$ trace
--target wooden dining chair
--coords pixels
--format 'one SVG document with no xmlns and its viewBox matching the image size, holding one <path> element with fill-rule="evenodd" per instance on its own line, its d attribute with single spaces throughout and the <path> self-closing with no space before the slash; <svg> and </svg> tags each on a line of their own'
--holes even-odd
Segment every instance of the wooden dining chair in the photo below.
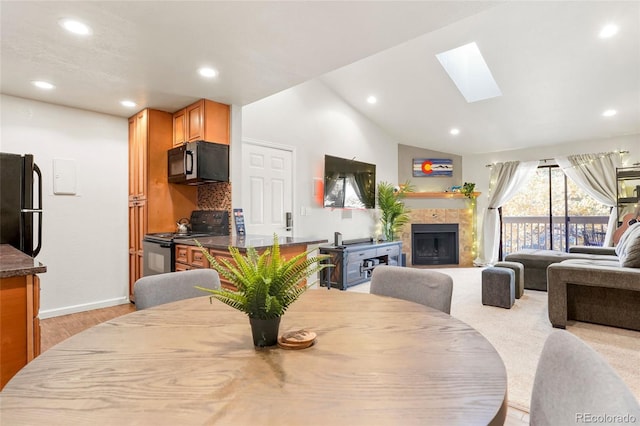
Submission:
<svg viewBox="0 0 640 426">
<path fill-rule="evenodd" d="M 146 309 L 158 305 L 184 299 L 208 295 L 204 291 L 194 288 L 198 286 L 214 289 L 220 288 L 220 279 L 217 271 L 210 269 L 193 269 L 191 270 L 160 274 L 143 277 L 137 280 L 134 285 L 134 291 L 136 310 Z"/>
<path fill-rule="evenodd" d="M 382 265 L 375 268 L 372 274 L 370 289 L 370 293 L 416 302 L 436 309 L 448 314 L 450 313 L 453 284 L 452 278 L 448 275 L 433 270 L 404 267 Z"/>
<path fill-rule="evenodd" d="M 601 424 L 622 424 L 630 421 L 614 420 L 615 416 L 640 419 L 640 404 L 623 381 L 607 362 L 589 346 L 567 331 L 555 331 L 547 338 L 541 354 L 535 375 L 530 407 L 530 425 L 562 425 L 592 423 L 595 416 L 609 415 L 610 420 L 595 421 Z"/>
</svg>

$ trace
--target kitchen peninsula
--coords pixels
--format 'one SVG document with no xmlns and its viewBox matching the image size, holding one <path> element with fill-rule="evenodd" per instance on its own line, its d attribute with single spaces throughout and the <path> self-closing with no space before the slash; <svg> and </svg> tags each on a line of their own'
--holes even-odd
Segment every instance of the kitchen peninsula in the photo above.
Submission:
<svg viewBox="0 0 640 426">
<path fill-rule="evenodd" d="M 205 237 L 193 239 L 181 239 L 175 248 L 175 270 L 179 271 L 197 268 L 206 268 L 210 267 L 209 263 L 196 242 L 197 241 L 209 250 L 210 254 L 216 258 L 230 258 L 229 246 L 237 248 L 243 254 L 249 247 L 253 247 L 260 253 L 273 245 L 273 236 L 255 235 L 247 235 L 245 236 L 223 236 Z M 307 250 L 314 245 L 328 243 L 327 239 L 296 237 L 278 237 L 281 255 L 286 258 L 290 258 Z M 221 277 L 222 286 L 226 288 L 235 289 L 227 280 Z"/>
<path fill-rule="evenodd" d="M 40 327 L 38 315 L 39 309 L 39 280 L 36 274 L 46 272 L 46 266 L 8 244 L 1 244 L 0 249 L 0 310 L 2 314 L 0 318 L 0 361 L 0 390 L 24 366 L 40 354 Z"/>
</svg>

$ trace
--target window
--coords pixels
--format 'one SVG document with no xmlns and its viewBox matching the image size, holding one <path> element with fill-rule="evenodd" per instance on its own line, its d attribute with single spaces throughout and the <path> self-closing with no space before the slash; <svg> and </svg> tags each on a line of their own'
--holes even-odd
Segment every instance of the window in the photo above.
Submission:
<svg viewBox="0 0 640 426">
<path fill-rule="evenodd" d="M 501 257 L 524 248 L 543 249 L 567 251 L 570 245 L 602 245 L 602 239 L 606 231 L 610 208 L 598 202 L 585 193 L 556 166 L 543 166 L 538 168 L 528 187 L 523 189 L 500 209 L 502 221 Z"/>
</svg>

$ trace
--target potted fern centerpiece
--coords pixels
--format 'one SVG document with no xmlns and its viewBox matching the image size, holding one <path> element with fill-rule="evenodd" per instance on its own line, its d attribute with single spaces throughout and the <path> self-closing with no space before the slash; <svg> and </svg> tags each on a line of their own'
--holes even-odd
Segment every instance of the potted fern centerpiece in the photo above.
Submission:
<svg viewBox="0 0 640 426">
<path fill-rule="evenodd" d="M 247 247 L 246 255 L 242 255 L 236 247 L 228 247 L 233 260 L 221 259 L 217 260 L 200 243 L 196 242 L 211 265 L 219 274 L 233 283 L 238 290 L 197 288 L 212 294 L 211 299 L 216 299 L 248 315 L 250 321 L 254 343 L 258 347 L 274 346 L 277 342 L 280 319 L 287 309 L 309 287 L 301 283 L 306 278 L 330 265 L 321 262 L 329 257 L 322 255 L 308 257 L 312 250 L 306 251 L 286 260 L 281 256 L 278 238 L 274 233 L 273 245 L 259 255 L 254 247 Z"/>
</svg>

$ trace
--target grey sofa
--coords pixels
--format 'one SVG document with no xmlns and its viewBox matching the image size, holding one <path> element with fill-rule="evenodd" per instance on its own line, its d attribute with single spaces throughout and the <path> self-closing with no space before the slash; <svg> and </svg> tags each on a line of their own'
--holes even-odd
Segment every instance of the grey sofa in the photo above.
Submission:
<svg viewBox="0 0 640 426">
<path fill-rule="evenodd" d="M 565 328 L 568 320 L 575 320 L 631 329 L 640 331 L 640 223 L 635 223 L 625 232 L 616 247 L 595 247 L 579 246 L 571 247 L 569 253 L 546 250 L 523 250 L 507 256 L 506 260 L 524 264 L 525 289 L 548 290 L 548 315 L 553 326 L 557 328 Z"/>
<path fill-rule="evenodd" d="M 524 289 L 547 291 L 547 269 L 549 265 L 571 259 L 578 259 L 592 261 L 608 260 L 617 262 L 618 258 L 613 247 L 598 247 L 576 246 L 570 248 L 569 253 L 559 251 L 531 249 L 524 249 L 506 256 L 505 261 L 518 262 L 524 265 Z"/>
<path fill-rule="evenodd" d="M 568 320 L 575 320 L 631 329 L 640 331 L 640 268 L 621 266 L 619 260 L 598 260 L 571 259 L 549 265 L 547 272 L 548 278 L 548 313 L 551 324 L 557 328 L 565 328 Z"/>
</svg>

